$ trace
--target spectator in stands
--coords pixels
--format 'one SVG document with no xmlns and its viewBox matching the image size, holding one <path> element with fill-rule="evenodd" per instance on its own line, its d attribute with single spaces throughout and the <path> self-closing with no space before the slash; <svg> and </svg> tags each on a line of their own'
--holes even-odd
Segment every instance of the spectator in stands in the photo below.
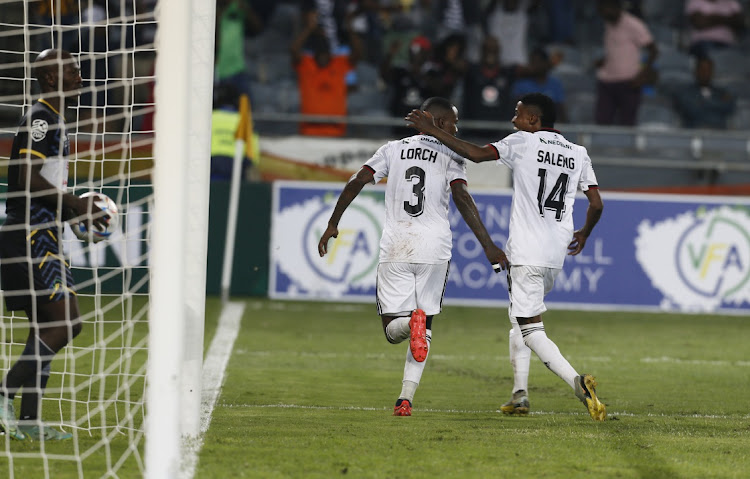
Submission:
<svg viewBox="0 0 750 479">
<path fill-rule="evenodd" d="M 694 72 L 695 83 L 676 88 L 673 94 L 674 105 L 682 120 L 682 125 L 687 128 L 703 128 L 726 129 L 729 117 L 734 113 L 736 106 L 736 98 L 723 88 L 717 87 L 712 84 L 714 65 L 712 60 L 708 57 L 698 57 L 696 61 Z"/>
<path fill-rule="evenodd" d="M 547 20 L 547 31 L 542 34 L 548 43 L 573 45 L 574 41 L 574 34 L 576 22 L 575 19 L 575 12 L 573 4 L 573 0 L 547 0 L 544 4 Z"/>
<path fill-rule="evenodd" d="M 392 42 L 389 50 L 385 57 L 380 69 L 381 76 L 389 88 L 390 99 L 389 112 L 393 117 L 402 118 L 413 109 L 419 108 L 426 99 L 431 97 L 425 76 L 425 67 L 432 54 L 432 44 L 425 36 L 416 36 L 409 42 L 408 53 L 408 65 L 394 63 L 395 56 L 400 47 L 400 41 Z M 412 130 L 404 126 L 398 126 L 393 129 L 395 136 L 411 136 Z"/>
<path fill-rule="evenodd" d="M 351 23 L 352 29 L 350 34 L 358 36 L 363 49 L 362 56 L 362 60 L 374 65 L 378 65 L 382 60 L 382 52 L 383 40 L 385 33 L 385 28 L 380 18 L 380 5 L 378 0 L 360 0 L 351 4 L 346 16 L 351 16 Z"/>
<path fill-rule="evenodd" d="M 433 61 L 429 62 L 425 65 L 425 75 L 428 91 L 427 97 L 437 96 L 445 98 L 452 98 L 455 88 L 465 76 L 468 65 L 464 57 L 466 45 L 466 38 L 461 34 L 454 33 L 444 38 L 438 45 L 435 50 Z"/>
<path fill-rule="evenodd" d="M 327 37 L 319 24 L 317 11 L 310 11 L 306 14 L 304 27 L 291 46 L 291 59 L 297 74 L 302 114 L 346 116 L 347 112 L 347 94 L 349 89 L 354 87 L 353 83 L 347 80 L 359 59 L 359 41 L 356 35 L 351 35 L 351 54 L 334 54 Z M 300 126 L 300 132 L 305 135 L 330 136 L 344 136 L 347 126 L 343 123 L 313 123 L 303 122 Z M 309 40 L 312 47 L 312 53 L 303 53 L 303 47 Z"/>
<path fill-rule="evenodd" d="M 511 95 L 514 104 L 522 97 L 531 93 L 542 93 L 548 96 L 555 102 L 557 109 L 557 119 L 561 122 L 567 121 L 567 116 L 564 103 L 565 101 L 565 95 L 562 82 L 557 78 L 549 74 L 552 67 L 549 57 L 545 50 L 541 48 L 536 48 L 531 53 L 528 67 L 529 75 L 519 79 L 514 83 Z"/>
<path fill-rule="evenodd" d="M 231 84 L 239 93 L 249 93 L 249 79 L 247 74 L 245 48 L 246 23 L 252 22 L 256 17 L 250 8 L 247 0 L 220 0 L 217 2 L 216 51 L 215 74 L 217 84 Z"/>
<path fill-rule="evenodd" d="M 487 33 L 502 39 L 501 66 L 509 67 L 527 64 L 528 60 L 527 43 L 528 45 L 527 35 L 529 19 L 529 11 L 539 6 L 540 0 L 490 0 L 486 6 L 482 17 L 486 23 L 486 29 Z"/>
<path fill-rule="evenodd" d="M 338 52 L 340 45 L 349 42 L 344 37 L 343 33 L 345 21 L 350 2 L 347 0 L 301 0 L 301 12 L 304 19 L 315 13 L 320 30 L 328 40 L 329 45 L 332 52 Z"/>
<path fill-rule="evenodd" d="M 643 21 L 623 10 L 621 0 L 598 0 L 599 14 L 605 20 L 604 43 L 604 58 L 596 62 L 598 79 L 595 112 L 595 119 L 598 124 L 607 125 L 615 124 L 635 126 L 641 99 L 642 87 L 655 79 L 653 64 L 658 54 L 652 35 Z M 647 53 L 646 60 L 642 63 L 641 54 L 644 48 Z"/>
<path fill-rule="evenodd" d="M 514 106 L 510 102 L 510 94 L 515 75 L 515 69 L 501 66 L 500 61 L 500 44 L 496 37 L 488 35 L 483 39 L 479 63 L 472 64 L 464 78 L 464 89 L 462 114 L 465 119 L 504 122 L 513 115 Z M 484 130 L 473 132 L 479 135 L 491 134 L 496 137 L 499 131 L 489 131 Z"/>
<path fill-rule="evenodd" d="M 437 32 L 437 37 L 433 39 L 438 43 L 443 42 L 446 38 L 459 36 L 463 37 L 464 53 L 467 59 L 473 62 L 478 61 L 482 35 L 480 2 L 473 0 L 435 0 L 437 28 L 432 29 Z"/>
<path fill-rule="evenodd" d="M 690 53 L 697 56 L 708 55 L 712 49 L 728 47 L 737 44 L 737 36 L 746 26 L 741 4 L 735 0 L 687 0 L 685 8 L 685 12 L 690 27 L 689 40 L 690 44 L 689 49 Z"/>
</svg>

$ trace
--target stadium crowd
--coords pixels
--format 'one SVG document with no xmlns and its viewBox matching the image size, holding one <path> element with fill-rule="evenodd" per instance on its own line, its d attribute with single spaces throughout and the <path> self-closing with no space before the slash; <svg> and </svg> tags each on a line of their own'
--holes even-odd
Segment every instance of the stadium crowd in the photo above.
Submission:
<svg viewBox="0 0 750 479">
<path fill-rule="evenodd" d="M 228 88 L 249 93 L 256 112 L 338 115 L 344 114 L 399 118 L 430 96 L 445 96 L 459 106 L 462 120 L 508 121 L 517 98 L 531 91 L 541 91 L 555 99 L 563 121 L 587 124 L 654 125 L 660 127 L 743 129 L 750 128 L 750 92 L 742 86 L 750 79 L 750 64 L 743 58 L 750 44 L 746 30 L 748 10 L 746 0 L 665 0 L 657 2 L 630 0 L 307 0 L 219 0 L 217 7 L 216 89 Z M 320 130 L 301 124 L 301 133 L 334 136 L 346 134 L 341 126 Z"/>
</svg>

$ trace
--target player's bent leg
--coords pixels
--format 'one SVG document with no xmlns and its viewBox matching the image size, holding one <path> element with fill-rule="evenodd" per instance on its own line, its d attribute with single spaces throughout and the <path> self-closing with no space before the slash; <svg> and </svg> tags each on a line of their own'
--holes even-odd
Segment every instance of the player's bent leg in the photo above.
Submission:
<svg viewBox="0 0 750 479">
<path fill-rule="evenodd" d="M 518 318 L 519 325 L 523 336 L 524 343 L 533 351 L 534 351 L 547 368 L 564 380 L 571 388 L 575 388 L 574 381 L 578 374 L 568 361 L 563 357 L 555 343 L 548 338 L 544 329 L 544 324 L 540 321 L 536 322 L 526 321 L 533 318 Z"/>
<path fill-rule="evenodd" d="M 27 315 L 33 319 L 26 348 L 31 359 L 16 380 L 23 389 L 23 393 L 20 410 L 19 430 L 32 439 L 59 440 L 70 439 L 72 435 L 58 431 L 39 422 L 41 411 L 41 400 L 50 377 L 51 363 L 56 353 L 60 350 L 81 332 L 82 324 L 79 317 L 77 301 L 73 295 L 59 301 L 38 304 L 36 311 L 27 310 Z M 24 362 L 19 360 L 19 365 Z"/>
<path fill-rule="evenodd" d="M 409 324 L 410 320 L 410 316 L 392 316 L 385 315 L 381 316 L 385 337 L 392 344 L 398 344 L 410 337 L 410 328 Z"/>
<path fill-rule="evenodd" d="M 407 349 L 402 384 L 402 389 L 394 407 L 394 416 L 411 416 L 411 412 L 413 405 L 413 399 L 418 386 L 426 364 L 426 356 L 424 361 L 417 361 L 414 357 L 411 348 Z M 432 337 L 432 333 L 431 329 L 426 329 L 425 334 L 428 353 Z M 431 327 L 432 316 L 427 321 Z"/>
<path fill-rule="evenodd" d="M 586 407 L 593 420 L 600 421 L 604 421 L 606 418 L 606 406 L 598 398 L 595 390 L 597 383 L 594 377 L 588 374 L 583 374 L 575 378 L 575 393 L 578 398 Z"/>
</svg>

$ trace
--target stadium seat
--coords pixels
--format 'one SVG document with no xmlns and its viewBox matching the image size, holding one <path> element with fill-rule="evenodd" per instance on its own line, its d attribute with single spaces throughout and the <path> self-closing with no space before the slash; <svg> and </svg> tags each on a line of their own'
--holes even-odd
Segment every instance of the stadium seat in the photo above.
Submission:
<svg viewBox="0 0 750 479">
<path fill-rule="evenodd" d="M 589 92 L 575 92 L 577 93 L 568 94 L 566 102 L 566 109 L 568 114 L 569 122 L 576 124 L 594 124 L 595 93 Z"/>
<path fill-rule="evenodd" d="M 667 129 L 679 126 L 677 117 L 671 106 L 665 103 L 657 101 L 644 101 L 640 106 L 638 114 L 637 124 L 642 127 L 657 129 Z"/>
<path fill-rule="evenodd" d="M 730 122 L 731 128 L 738 130 L 750 130 L 750 101 L 746 99 L 738 101 L 737 109 L 733 117 Z"/>
<path fill-rule="evenodd" d="M 659 49 L 659 54 L 654 65 L 659 71 L 666 70 L 670 70 L 683 71 L 688 73 L 692 71 L 692 64 L 690 56 L 686 53 L 674 48 L 666 47 Z"/>
<path fill-rule="evenodd" d="M 596 80 L 594 72 L 574 72 L 556 71 L 555 75 L 562 83 L 567 95 L 572 95 L 578 93 L 596 93 Z"/>
<path fill-rule="evenodd" d="M 717 80 L 731 78 L 743 78 L 747 81 L 747 76 L 750 75 L 750 62 L 747 61 L 747 54 L 737 49 L 714 50 L 709 54 L 715 63 L 714 75 Z"/>
</svg>

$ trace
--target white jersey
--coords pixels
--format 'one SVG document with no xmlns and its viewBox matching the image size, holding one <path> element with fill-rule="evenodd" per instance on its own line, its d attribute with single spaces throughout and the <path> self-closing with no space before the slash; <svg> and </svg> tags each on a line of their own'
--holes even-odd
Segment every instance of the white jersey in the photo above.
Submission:
<svg viewBox="0 0 750 479">
<path fill-rule="evenodd" d="M 572 240 L 573 226 L 572 214 L 576 192 L 598 187 L 591 161 L 585 148 L 568 141 L 556 130 L 547 129 L 533 133 L 518 131 L 491 145 L 498 151 L 498 162 L 511 167 L 514 192 L 506 253 L 512 265 L 523 265 L 562 268 L 569 244 Z"/>
<path fill-rule="evenodd" d="M 451 259 L 452 237 L 448 215 L 451 182 L 458 181 L 466 182 L 466 161 L 432 136 L 417 135 L 400 140 L 387 142 L 364 164 L 373 170 L 375 183 L 387 176 L 385 203 L 386 218 L 380 245 L 380 263 L 395 262 L 437 264 Z"/>
</svg>

